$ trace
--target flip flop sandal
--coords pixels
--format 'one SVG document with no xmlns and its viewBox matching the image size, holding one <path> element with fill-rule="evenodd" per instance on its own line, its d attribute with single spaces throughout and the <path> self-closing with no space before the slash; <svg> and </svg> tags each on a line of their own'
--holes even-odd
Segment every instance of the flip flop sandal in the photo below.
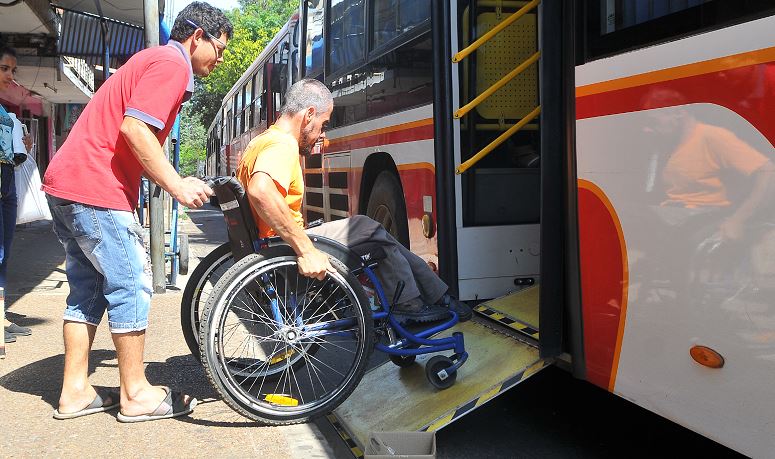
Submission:
<svg viewBox="0 0 775 459">
<path fill-rule="evenodd" d="M 60 413 L 58 409 L 54 410 L 53 418 L 59 420 L 72 419 L 96 413 L 108 411 L 119 407 L 120 401 L 120 396 L 118 392 L 112 391 L 97 391 L 97 394 L 95 398 L 89 405 L 78 411 L 70 413 Z M 108 400 L 111 404 L 106 404 Z"/>
<path fill-rule="evenodd" d="M 197 399 L 192 397 L 187 404 L 184 401 L 185 395 L 180 392 L 171 390 L 167 387 L 162 387 L 167 393 L 165 398 L 153 412 L 141 415 L 129 416 L 123 414 L 119 412 L 117 416 L 118 421 L 126 423 L 143 422 L 176 417 L 188 414 L 192 412 L 197 404 Z"/>
</svg>

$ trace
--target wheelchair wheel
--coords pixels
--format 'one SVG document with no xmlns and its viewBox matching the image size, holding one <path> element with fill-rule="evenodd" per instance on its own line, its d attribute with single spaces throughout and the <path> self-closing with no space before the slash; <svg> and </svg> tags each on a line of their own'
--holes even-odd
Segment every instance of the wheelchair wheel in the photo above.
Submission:
<svg viewBox="0 0 775 459">
<path fill-rule="evenodd" d="M 181 326 L 186 343 L 193 356 L 200 361 L 199 336 L 201 316 L 205 305 L 217 282 L 234 263 L 229 243 L 224 243 L 216 248 L 199 263 L 192 273 L 183 291 L 180 313 Z"/>
<path fill-rule="evenodd" d="M 202 358 L 208 377 L 228 405 L 245 416 L 265 424 L 280 425 L 299 423 L 331 411 L 348 397 L 362 378 L 372 349 L 373 326 L 369 304 L 362 287 L 344 264 L 332 258 L 330 263 L 337 269 L 321 281 L 300 276 L 296 258 L 289 246 L 269 248 L 240 260 L 218 282 L 208 301 L 203 315 L 200 336 Z"/>
</svg>

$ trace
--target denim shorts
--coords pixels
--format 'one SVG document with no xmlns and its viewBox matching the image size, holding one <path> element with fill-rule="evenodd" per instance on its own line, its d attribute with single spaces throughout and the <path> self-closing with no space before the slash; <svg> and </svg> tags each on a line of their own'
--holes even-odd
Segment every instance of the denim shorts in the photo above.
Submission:
<svg viewBox="0 0 775 459">
<path fill-rule="evenodd" d="M 66 273 L 70 288 L 64 320 L 98 325 L 107 309 L 110 333 L 122 333 L 144 330 L 147 326 L 152 289 L 150 266 L 143 242 L 143 229 L 132 212 L 115 210 L 92 206 L 48 196 L 49 204 L 53 218 L 54 231 L 66 250 Z"/>
</svg>

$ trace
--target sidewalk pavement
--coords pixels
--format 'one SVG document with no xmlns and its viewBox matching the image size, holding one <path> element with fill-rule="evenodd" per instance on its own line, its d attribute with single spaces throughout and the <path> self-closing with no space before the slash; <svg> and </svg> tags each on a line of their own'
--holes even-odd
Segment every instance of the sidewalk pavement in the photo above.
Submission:
<svg viewBox="0 0 775 459">
<path fill-rule="evenodd" d="M 302 458 L 335 457 L 316 424 L 281 427 L 261 427 L 239 415 L 223 403 L 207 379 L 203 369 L 190 354 L 182 335 L 179 314 L 182 291 L 188 276 L 178 276 L 178 290 L 168 289 L 167 293 L 154 295 L 146 338 L 145 360 L 147 377 L 153 384 L 168 385 L 199 398 L 199 404 L 191 416 L 134 424 L 123 424 L 116 421 L 116 411 L 96 414 L 70 420 L 54 420 L 51 415 L 58 402 L 63 367 L 62 314 L 69 289 L 64 270 L 64 251 L 52 232 L 50 222 L 18 226 L 10 259 L 8 287 L 6 297 L 9 318 L 20 325 L 32 327 L 32 336 L 17 337 L 17 342 L 6 345 L 7 356 L 0 364 L 0 457 L 227 457 Z M 189 272 L 193 271 L 200 258 L 227 239 L 221 213 L 210 206 L 189 212 L 190 220 L 181 220 L 181 232 L 189 234 L 191 259 Z M 104 317 L 95 337 L 90 364 L 90 380 L 94 386 L 118 387 L 118 371 L 115 351 Z"/>
</svg>

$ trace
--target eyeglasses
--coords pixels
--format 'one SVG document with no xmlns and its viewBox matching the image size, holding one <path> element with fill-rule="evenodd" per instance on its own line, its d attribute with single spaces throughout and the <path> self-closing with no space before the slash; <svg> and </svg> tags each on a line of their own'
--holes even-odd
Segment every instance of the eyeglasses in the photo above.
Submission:
<svg viewBox="0 0 775 459">
<path fill-rule="evenodd" d="M 193 26 L 202 30 L 207 36 L 209 38 L 213 40 L 223 47 L 217 50 L 219 56 L 222 56 L 227 47 L 227 45 L 223 42 L 192 21 L 187 19 L 186 18 L 186 22 Z"/>
</svg>

